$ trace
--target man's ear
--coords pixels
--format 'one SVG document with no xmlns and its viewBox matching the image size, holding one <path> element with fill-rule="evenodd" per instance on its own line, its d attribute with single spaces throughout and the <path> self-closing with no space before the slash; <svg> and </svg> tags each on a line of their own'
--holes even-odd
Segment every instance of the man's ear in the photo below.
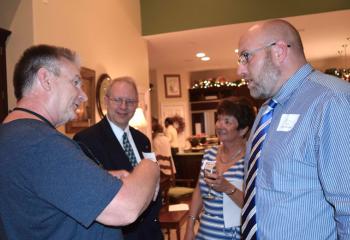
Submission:
<svg viewBox="0 0 350 240">
<path fill-rule="evenodd" d="M 274 62 L 277 65 L 281 65 L 279 64 L 283 63 L 287 56 L 288 50 L 288 44 L 283 41 L 277 41 L 275 45 L 272 49 L 272 58 Z"/>
<path fill-rule="evenodd" d="M 51 88 L 50 83 L 51 85 L 52 75 L 54 73 L 52 73 L 45 68 L 43 67 L 42 67 L 38 70 L 37 75 L 37 77 L 39 81 L 41 87 L 46 90 L 50 90 Z"/>
</svg>

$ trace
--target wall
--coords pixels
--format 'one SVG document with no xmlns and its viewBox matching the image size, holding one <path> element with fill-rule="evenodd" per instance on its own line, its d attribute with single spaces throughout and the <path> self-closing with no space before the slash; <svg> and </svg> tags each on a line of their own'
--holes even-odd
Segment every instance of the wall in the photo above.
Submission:
<svg viewBox="0 0 350 240">
<path fill-rule="evenodd" d="M 14 95 L 14 90 L 12 80 L 13 76 L 14 66 L 20 56 L 25 49 L 30 46 L 34 43 L 33 20 L 32 22 L 33 16 L 32 1 L 20 1 L 17 6 L 17 7 L 13 13 L 12 20 L 7 23 L 9 24 L 6 28 L 12 32 L 10 36 L 7 41 L 6 51 L 7 57 L 7 72 L 8 104 L 10 110 L 15 106 L 16 102 Z"/>
<path fill-rule="evenodd" d="M 0 0 L 0 7 L 1 5 L 0 12 L 0 27 L 3 28 L 8 29 L 19 5 L 21 0 L 10 0 L 12 1 L 6 0 Z"/>
<path fill-rule="evenodd" d="M 148 67 L 148 59 L 146 42 L 142 39 L 141 34 L 140 5 L 138 0 L 105 0 L 101 1 L 91 0 L 78 1 L 64 0 L 26 0 L 21 2 L 19 7 L 14 17 L 9 30 L 13 32 L 8 43 L 8 81 L 12 79 L 13 67 L 23 50 L 33 44 L 37 44 L 44 43 L 63 46 L 76 50 L 79 54 L 82 61 L 82 65 L 95 70 L 97 79 L 101 73 L 108 73 L 112 78 L 123 75 L 127 75 L 136 78 L 139 91 L 147 93 L 149 84 Z M 15 104 L 11 80 L 9 84 L 9 108 L 13 108 Z M 145 96 L 146 103 L 149 107 L 149 96 Z M 145 132 L 150 136 L 151 131 L 149 126 Z M 100 119 L 96 110 L 96 119 Z M 63 127 L 59 129 L 63 132 Z M 146 116 L 150 117 L 149 112 Z"/>
<path fill-rule="evenodd" d="M 159 118 L 159 113 L 158 104 L 158 91 L 160 91 L 160 90 L 157 83 L 157 72 L 154 70 L 150 70 L 149 75 L 150 73 L 150 84 L 152 85 L 150 94 L 151 102 L 151 113 L 152 117 L 157 118 Z"/>
<path fill-rule="evenodd" d="M 241 78 L 237 75 L 236 70 L 236 68 L 232 68 L 228 69 L 219 69 L 200 71 L 195 71 L 191 72 L 190 77 L 190 84 L 191 86 L 196 82 L 203 80 L 205 80 L 211 78 L 223 77 L 229 81 L 233 81 L 238 80 Z"/>
</svg>

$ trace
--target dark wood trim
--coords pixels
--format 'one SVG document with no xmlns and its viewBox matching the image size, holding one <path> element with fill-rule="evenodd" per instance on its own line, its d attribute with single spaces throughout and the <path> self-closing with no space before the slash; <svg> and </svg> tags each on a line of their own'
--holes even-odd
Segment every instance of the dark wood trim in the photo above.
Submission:
<svg viewBox="0 0 350 240">
<path fill-rule="evenodd" d="M 8 104 L 7 83 L 7 79 L 6 60 L 6 41 L 11 32 L 5 29 L 1 28 L 0 29 L 0 121 L 1 123 L 8 113 Z"/>
<path fill-rule="evenodd" d="M 106 91 L 106 87 L 110 84 L 112 79 L 111 78 L 107 73 L 102 73 L 97 82 L 96 91 L 96 100 L 97 108 L 100 118 L 102 118 L 105 116 L 104 111 L 106 107 L 103 99 L 105 97 Z"/>
</svg>

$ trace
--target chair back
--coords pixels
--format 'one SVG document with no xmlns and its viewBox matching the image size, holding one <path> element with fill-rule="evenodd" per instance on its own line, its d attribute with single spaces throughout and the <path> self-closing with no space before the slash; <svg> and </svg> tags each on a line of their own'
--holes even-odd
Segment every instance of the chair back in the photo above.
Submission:
<svg viewBox="0 0 350 240">
<path fill-rule="evenodd" d="M 156 155 L 156 158 L 159 164 L 161 172 L 160 177 L 160 192 L 162 195 L 162 201 L 163 205 L 169 205 L 169 199 L 168 194 L 169 190 L 175 183 L 175 172 L 174 174 L 171 158 L 170 156 Z"/>
<path fill-rule="evenodd" d="M 167 175 L 171 180 L 173 186 L 175 183 L 175 175 L 173 163 L 171 157 L 172 156 L 169 156 L 157 155 L 156 158 L 159 164 L 161 172 L 165 175 Z"/>
</svg>

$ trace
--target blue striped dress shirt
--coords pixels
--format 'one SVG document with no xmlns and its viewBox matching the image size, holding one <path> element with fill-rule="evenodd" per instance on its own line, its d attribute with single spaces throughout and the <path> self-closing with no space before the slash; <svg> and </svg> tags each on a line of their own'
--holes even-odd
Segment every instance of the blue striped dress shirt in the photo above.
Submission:
<svg viewBox="0 0 350 240">
<path fill-rule="evenodd" d="M 258 231 L 258 239 L 303 239 L 312 240 L 335 239 L 350 239 L 350 83 L 314 70 L 311 65 L 307 64 L 299 69 L 283 86 L 273 98 L 278 102 L 274 112 L 269 131 L 264 143 L 259 163 L 256 184 L 256 216 Z M 252 131 L 253 134 L 257 123 L 266 107 L 263 104 Z M 250 154 L 251 140 L 250 136 L 246 153 Z M 248 159 L 246 155 L 245 172 Z"/>
</svg>

